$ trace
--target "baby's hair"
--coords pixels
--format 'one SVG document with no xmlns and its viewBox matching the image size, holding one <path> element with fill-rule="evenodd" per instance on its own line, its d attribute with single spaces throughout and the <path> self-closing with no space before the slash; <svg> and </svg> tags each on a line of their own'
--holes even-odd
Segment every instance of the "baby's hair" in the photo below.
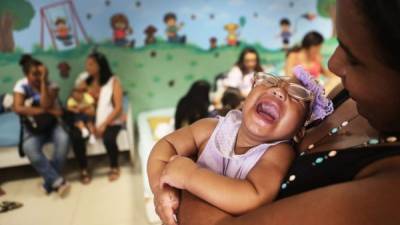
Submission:
<svg viewBox="0 0 400 225">
<path fill-rule="evenodd" d="M 244 99 L 244 98 L 241 94 L 240 90 L 238 88 L 228 87 L 226 91 L 225 91 L 221 100 L 223 107 L 220 111 L 219 114 L 223 116 L 225 116 L 229 111 L 233 109 L 237 109 L 240 105 Z"/>
</svg>

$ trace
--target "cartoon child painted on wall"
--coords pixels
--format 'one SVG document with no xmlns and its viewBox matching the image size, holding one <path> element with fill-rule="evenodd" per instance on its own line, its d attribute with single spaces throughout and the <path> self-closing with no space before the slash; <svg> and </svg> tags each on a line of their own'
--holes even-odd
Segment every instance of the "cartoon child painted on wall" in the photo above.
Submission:
<svg viewBox="0 0 400 225">
<path fill-rule="evenodd" d="M 238 31 L 239 27 L 239 25 L 234 23 L 229 23 L 224 26 L 224 28 L 228 33 L 228 35 L 226 39 L 228 47 L 229 46 L 237 46 L 239 43 L 238 39 L 239 35 Z"/>
<path fill-rule="evenodd" d="M 118 46 L 125 47 L 133 47 L 134 45 L 134 40 L 129 41 L 127 37 L 127 36 L 132 34 L 134 32 L 133 31 L 129 23 L 127 16 L 121 13 L 117 13 L 112 16 L 110 20 L 110 24 L 113 30 L 113 43 Z"/>
<path fill-rule="evenodd" d="M 144 31 L 145 36 L 146 35 L 145 41 L 145 45 L 148 45 L 156 43 L 156 39 L 155 34 L 157 32 L 157 28 L 152 25 L 148 25 Z"/>
<path fill-rule="evenodd" d="M 64 46 L 68 46 L 73 44 L 72 40 L 72 36 L 70 30 L 70 29 L 66 22 L 66 19 L 59 17 L 58 17 L 55 22 L 54 25 L 55 25 L 55 29 L 54 31 L 56 38 L 64 44 Z"/>
<path fill-rule="evenodd" d="M 289 19 L 285 18 L 284 18 L 280 20 L 280 27 L 281 29 L 280 36 L 282 39 L 283 49 L 287 50 L 289 48 L 290 42 L 290 38 L 292 37 L 291 24 Z"/>
<path fill-rule="evenodd" d="M 216 49 L 217 47 L 217 38 L 216 37 L 212 37 L 209 39 L 210 45 L 210 50 Z"/>
<path fill-rule="evenodd" d="M 177 18 L 175 14 L 171 12 L 168 13 L 164 15 L 164 23 L 165 23 L 167 27 L 166 29 L 166 33 L 168 40 L 168 42 L 173 43 L 185 43 L 186 41 L 186 36 L 180 36 L 178 35 L 178 31 L 182 28 L 184 24 L 182 23 L 181 22 L 178 26 L 177 23 Z"/>
</svg>

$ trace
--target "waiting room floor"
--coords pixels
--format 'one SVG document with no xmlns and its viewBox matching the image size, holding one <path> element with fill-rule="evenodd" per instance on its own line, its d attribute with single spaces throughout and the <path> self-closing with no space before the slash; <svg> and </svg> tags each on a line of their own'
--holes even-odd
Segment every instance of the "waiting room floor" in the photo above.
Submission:
<svg viewBox="0 0 400 225">
<path fill-rule="evenodd" d="M 88 185 L 82 185 L 79 181 L 79 174 L 74 161 L 68 161 L 69 165 L 67 169 L 67 178 L 71 184 L 71 192 L 66 198 L 62 199 L 56 194 L 46 196 L 40 189 L 41 178 L 38 177 L 30 166 L 27 166 L 0 170 L 0 185 L 7 194 L 0 197 L 0 201 L 17 201 L 23 203 L 24 207 L 5 213 L 0 213 L 0 225 L 7 225 L 112 225 L 149 225 L 145 213 L 143 194 L 142 176 L 140 172 L 139 160 L 138 159 L 133 167 L 130 162 L 128 153 L 120 153 L 121 169 L 121 176 L 119 180 L 110 183 L 107 176 L 108 168 L 108 160 L 106 156 L 98 156 L 90 158 L 89 164 L 92 170 L 93 178 L 92 182 Z"/>
</svg>

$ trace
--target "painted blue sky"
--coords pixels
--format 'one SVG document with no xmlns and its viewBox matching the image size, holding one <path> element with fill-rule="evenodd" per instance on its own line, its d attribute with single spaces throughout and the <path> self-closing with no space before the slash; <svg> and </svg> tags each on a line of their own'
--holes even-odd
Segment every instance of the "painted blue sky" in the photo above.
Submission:
<svg viewBox="0 0 400 225">
<path fill-rule="evenodd" d="M 316 30 L 322 33 L 325 37 L 329 37 L 332 29 L 331 20 L 319 17 L 312 21 L 301 19 L 301 15 L 307 12 L 317 13 L 316 0 L 195 0 L 80 0 L 74 0 L 80 19 L 88 34 L 97 41 L 111 39 L 112 33 L 109 20 L 114 13 L 122 13 L 127 14 L 134 32 L 129 38 L 136 39 L 136 46 L 142 46 L 145 38 L 143 31 L 150 24 L 157 27 L 158 31 L 156 35 L 164 37 L 165 25 L 162 18 L 166 12 L 176 12 L 179 21 L 185 24 L 179 34 L 185 34 L 189 43 L 195 44 L 203 48 L 209 48 L 209 37 L 217 37 L 219 44 L 225 43 L 226 32 L 223 28 L 224 24 L 232 22 L 239 23 L 239 17 L 246 17 L 246 24 L 240 31 L 240 39 L 250 43 L 260 43 L 267 48 L 274 49 L 281 47 L 281 41 L 278 35 L 280 31 L 279 22 L 281 18 L 286 17 L 291 20 L 294 27 L 297 23 L 297 31 L 293 37 L 291 42 L 298 42 L 307 31 Z M 40 24 L 39 9 L 45 5 L 58 1 L 50 0 L 30 0 L 36 11 L 35 16 L 29 28 L 14 33 L 17 46 L 27 51 L 31 51 L 33 45 L 40 42 Z M 64 16 L 65 11 L 62 7 L 50 12 L 51 17 Z M 48 34 L 45 41 L 50 44 Z M 212 13 L 213 19 L 209 18 Z M 90 14 L 91 18 L 86 17 Z M 193 14 L 196 18 L 192 19 Z"/>
</svg>

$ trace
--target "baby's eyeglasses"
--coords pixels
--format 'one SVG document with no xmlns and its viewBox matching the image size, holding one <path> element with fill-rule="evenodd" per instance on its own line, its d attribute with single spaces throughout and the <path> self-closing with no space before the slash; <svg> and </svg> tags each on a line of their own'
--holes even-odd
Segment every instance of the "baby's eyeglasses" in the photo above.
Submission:
<svg viewBox="0 0 400 225">
<path fill-rule="evenodd" d="M 278 87 L 285 88 L 289 96 L 301 101 L 308 102 L 313 100 L 314 96 L 312 92 L 304 87 L 296 83 L 287 81 L 292 77 L 286 76 L 281 76 L 275 75 L 271 73 L 258 72 L 254 74 L 254 80 L 253 87 L 259 86 L 260 85 L 264 85 L 267 87 Z"/>
</svg>

